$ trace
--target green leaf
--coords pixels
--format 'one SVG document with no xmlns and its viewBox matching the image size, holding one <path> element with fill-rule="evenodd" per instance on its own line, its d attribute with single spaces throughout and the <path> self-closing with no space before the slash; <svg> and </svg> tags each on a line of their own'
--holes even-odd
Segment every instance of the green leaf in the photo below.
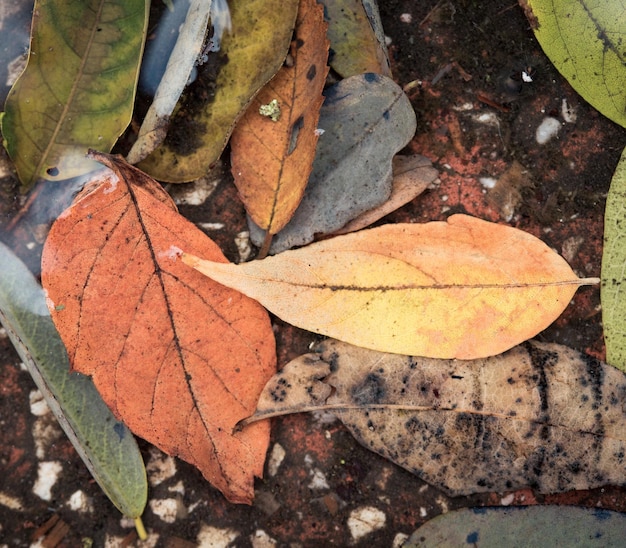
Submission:
<svg viewBox="0 0 626 548">
<path fill-rule="evenodd" d="M 479 546 L 485 548 L 548 546 L 561 546 L 586 548 L 596 547 L 600 548 L 624 546 L 624 532 L 626 528 L 626 514 L 599 509 L 549 505 L 547 506 L 479 508 L 467 508 L 440 515 L 424 524 L 403 544 L 404 548 L 420 548 L 450 546 Z"/>
<path fill-rule="evenodd" d="M 89 378 L 77 373 L 71 373 L 67 354 L 49 315 L 43 290 L 25 266 L 4 244 L 0 243 L 0 322 L 5 328 L 15 347 L 56 417 L 89 470 L 107 496 L 122 513 L 136 519 L 142 514 L 147 498 L 147 480 L 143 461 L 134 438 L 124 424 L 117 421 L 103 401 Z"/>
<path fill-rule="evenodd" d="M 28 189 L 40 177 L 50 180 L 63 180 L 95 169 L 99 164 L 83 158 L 89 147 L 108 152 L 130 122 L 150 3 L 145 0 L 36 0 L 34 11 L 29 60 L 26 68 L 10 92 L 5 105 L 2 127 L 6 147 L 15 164 L 24 188 Z"/>
<path fill-rule="evenodd" d="M 624 150 L 612 179 L 605 210 L 604 243 L 601 272 L 601 292 L 602 318 L 606 350 L 606 362 L 626 372 L 626 273 L 625 269 L 626 261 L 626 148 Z"/>
<path fill-rule="evenodd" d="M 158 180 L 173 182 L 191 181 L 205 175 L 211 165 L 218 159 L 226 144 L 236 121 L 259 89 L 270 80 L 282 65 L 288 50 L 294 27 L 298 4 L 298 0 L 229 0 L 233 31 L 224 35 L 220 52 L 210 55 L 208 63 L 199 67 L 198 78 L 183 95 L 177 112 L 171 117 L 168 133 L 164 143 L 137 166 Z"/>
<path fill-rule="evenodd" d="M 611 0 L 599 2 L 587 2 L 567 0 L 521 0 L 541 47 L 559 71 L 579 94 L 595 108 L 614 122 L 626 127 L 626 51 L 626 11 L 622 2 Z"/>
<path fill-rule="evenodd" d="M 324 0 L 325 18 L 328 22 L 328 38 L 331 44 L 331 56 L 330 63 L 333 69 L 344 78 L 364 73 L 371 72 L 379 73 L 390 77 L 391 73 L 387 56 L 386 47 L 379 42 L 361 0 Z M 375 16 L 379 17 L 376 12 Z"/>
</svg>

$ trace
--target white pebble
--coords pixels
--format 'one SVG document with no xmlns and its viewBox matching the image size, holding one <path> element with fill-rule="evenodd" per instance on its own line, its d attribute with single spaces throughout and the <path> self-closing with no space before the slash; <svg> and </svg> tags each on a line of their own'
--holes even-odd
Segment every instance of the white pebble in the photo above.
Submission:
<svg viewBox="0 0 626 548">
<path fill-rule="evenodd" d="M 146 466 L 146 470 L 150 484 L 154 486 L 158 485 L 164 481 L 175 475 L 177 470 L 175 460 L 171 457 L 164 454 L 155 448 L 152 448 L 150 452 L 150 458 Z"/>
<path fill-rule="evenodd" d="M 404 23 L 411 23 L 412 21 L 412 15 L 409 13 L 404 13 L 400 15 L 400 21 Z"/>
<path fill-rule="evenodd" d="M 541 145 L 545 144 L 557 135 L 561 127 L 561 123 L 556 118 L 550 117 L 545 117 L 541 123 L 536 130 L 536 139 L 537 143 Z"/>
<path fill-rule="evenodd" d="M 49 411 L 48 406 L 41 392 L 37 389 L 38 390 L 32 390 L 29 394 L 30 410 L 32 415 L 38 416 L 42 416 L 46 415 Z"/>
<path fill-rule="evenodd" d="M 149 505 L 153 513 L 159 517 L 163 521 L 167 523 L 175 523 L 178 512 L 178 501 L 172 497 L 168 499 L 152 499 L 149 501 Z"/>
<path fill-rule="evenodd" d="M 198 546 L 214 548 L 227 548 L 238 538 L 239 533 L 233 529 L 229 528 L 222 529 L 215 527 L 202 524 L 200 531 L 198 534 L 197 539 Z"/>
<path fill-rule="evenodd" d="M 386 523 L 386 517 L 385 513 L 378 509 L 373 507 L 362 507 L 352 511 L 348 519 L 347 524 L 354 542 L 384 527 Z"/>
<path fill-rule="evenodd" d="M 309 473 L 312 478 L 308 485 L 308 489 L 329 489 L 330 487 L 327 481 L 324 473 L 318 468 L 315 468 L 309 472 Z"/>
<path fill-rule="evenodd" d="M 564 98 L 562 101 L 561 112 L 563 119 L 566 123 L 575 123 L 577 119 L 576 109 L 568 104 L 567 100 Z"/>
<path fill-rule="evenodd" d="M 51 490 L 58 479 L 59 474 L 62 472 L 62 466 L 60 462 L 56 461 L 45 461 L 38 464 L 38 476 L 33 488 L 33 493 L 43 500 L 48 501 L 52 500 Z"/>
<path fill-rule="evenodd" d="M 82 490 L 76 490 L 70 497 L 68 501 L 68 506 L 73 510 L 78 512 L 85 513 L 93 511 L 93 507 L 89 498 L 85 494 Z"/>
<path fill-rule="evenodd" d="M 273 478 L 278 472 L 278 470 L 284 459 L 286 455 L 286 451 L 279 443 L 275 443 L 273 447 L 270 455 L 268 461 L 268 475 Z"/>
<path fill-rule="evenodd" d="M 506 496 L 502 498 L 501 499 L 500 504 L 503 506 L 507 506 L 513 503 L 514 499 L 514 495 L 515 494 L 511 493 Z"/>
<path fill-rule="evenodd" d="M 497 182 L 496 178 L 490 177 L 480 177 L 479 180 L 482 186 L 487 189 L 492 189 L 496 186 Z"/>
<path fill-rule="evenodd" d="M 259 529 L 252 535 L 250 535 L 250 541 L 253 548 L 271 548 L 277 545 L 277 541 L 269 536 L 265 531 Z"/>
</svg>

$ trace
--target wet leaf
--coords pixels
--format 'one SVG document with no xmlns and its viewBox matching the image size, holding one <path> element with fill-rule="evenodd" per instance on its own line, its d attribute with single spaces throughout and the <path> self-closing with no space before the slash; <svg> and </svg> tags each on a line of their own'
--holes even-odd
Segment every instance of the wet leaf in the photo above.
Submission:
<svg viewBox="0 0 626 548">
<path fill-rule="evenodd" d="M 54 224 L 45 245 L 42 263 L 42 281 L 48 293 L 51 315 L 66 346 L 73 368 L 90 376 L 109 407 L 136 433 L 171 455 L 177 455 L 198 467 L 206 478 L 232 502 L 252 502 L 253 478 L 261 475 L 269 437 L 269 424 L 232 434 L 234 424 L 253 410 L 262 387 L 275 369 L 274 339 L 267 313 L 255 302 L 202 277 L 176 260 L 177 248 L 193 249 L 218 261 L 226 261 L 216 245 L 177 212 L 172 201 L 157 183 L 119 158 L 94 154 L 94 158 L 114 170 L 96 180 Z"/>
<path fill-rule="evenodd" d="M 326 38 L 326 25 L 323 19 L 323 7 L 314 0 L 301 0 L 296 23 L 296 28 L 290 51 L 291 59 L 261 91 L 253 101 L 234 131 L 231 140 L 231 162 L 234 181 L 248 213 L 257 224 L 271 236 L 283 228 L 292 216 L 302 197 L 311 171 L 318 139 L 317 128 L 320 107 L 323 101 L 322 93 L 327 73 L 328 42 Z"/>
<path fill-rule="evenodd" d="M 13 87 L 6 102 L 2 128 L 6 148 L 15 164 L 24 188 L 29 188 L 40 177 L 50 180 L 63 180 L 94 170 L 98 165 L 84 157 L 90 146 L 108 152 L 131 120 L 139 67 L 148 15 L 148 3 L 143 0 L 47 0 L 38 0 L 35 5 L 28 66 Z"/>
<path fill-rule="evenodd" d="M 604 245 L 602 254 L 601 285 L 602 321 L 606 350 L 606 362 L 626 372 L 626 286 L 622 288 L 626 281 L 624 266 L 626 262 L 626 208 L 626 150 L 624 150 L 617 167 L 613 175 L 606 203 L 604 222 Z"/>
<path fill-rule="evenodd" d="M 167 66 L 138 134 L 137 139 L 127 156 L 127 161 L 133 164 L 137 163 L 145 158 L 161 144 L 166 135 L 170 117 L 188 81 L 197 59 L 202 50 L 212 4 L 212 0 L 191 0 L 185 20 L 181 27 L 176 43 L 170 55 Z"/>
<path fill-rule="evenodd" d="M 578 279 L 564 259 L 535 237 L 520 230 L 462 215 L 453 215 L 445 222 L 388 225 L 340 236 L 258 261 L 238 265 L 222 264 L 184 254 L 182 259 L 208 276 L 257 300 L 280 318 L 296 326 L 361 346 L 387 352 L 435 357 L 468 359 L 498 354 L 535 335 L 554 321 L 567 305 L 579 285 L 598 282 L 594 279 Z"/>
<path fill-rule="evenodd" d="M 391 77 L 391 73 L 387 56 L 386 47 L 378 41 L 362 2 L 362 0 L 324 0 L 325 17 L 328 22 L 328 35 L 331 45 L 331 67 L 344 78 L 368 72 L 378 73 Z"/>
<path fill-rule="evenodd" d="M 626 26 L 626 12 L 621 2 L 606 2 L 598 3 L 572 2 L 568 0 L 520 0 L 525 9 L 539 43 L 554 65 L 578 93 L 595 108 L 614 122 L 626 127 L 626 97 L 623 92 L 626 85 L 626 56 L 622 43 Z"/>
<path fill-rule="evenodd" d="M 126 516 L 137 518 L 143 513 L 147 498 L 147 480 L 143 461 L 135 440 L 125 425 L 114 418 L 91 381 L 87 377 L 75 373 L 71 374 L 67 354 L 49 315 L 43 290 L 29 271 L 7 247 L 0 243 L 0 262 L 2 269 L 0 276 L 0 321 L 55 416 L 92 475 L 113 504 Z"/>
<path fill-rule="evenodd" d="M 403 544 L 403 548 L 420 548 L 450 546 L 480 546 L 481 548 L 511 546 L 561 546 L 585 548 L 596 547 L 600 548 L 622 546 L 626 527 L 626 514 L 594 508 L 543 505 L 527 507 L 466 508 L 440 515 L 424 524 Z"/>
<path fill-rule="evenodd" d="M 366 228 L 381 218 L 407 204 L 433 184 L 438 176 L 438 172 L 427 158 L 419 155 L 405 156 L 396 155 L 393 159 L 393 176 L 391 193 L 387 201 L 375 208 L 360 215 L 333 234 L 335 235 L 344 234 Z"/>
<path fill-rule="evenodd" d="M 138 165 L 145 171 L 161 181 L 182 182 L 194 180 L 204 175 L 221 154 L 229 138 L 236 120 L 242 115 L 252 98 L 276 73 L 282 65 L 289 48 L 297 12 L 298 0 L 229 0 L 233 31 L 224 35 L 220 51 L 209 55 L 209 62 L 199 67 L 198 79 L 184 93 L 178 111 L 172 116 L 165 143 Z"/>
<path fill-rule="evenodd" d="M 316 347 L 317 353 L 304 355 L 287 364 L 267 385 L 259 401 L 256 417 L 263 418 L 285 413 L 325 409 L 335 413 L 362 445 L 414 473 L 451 496 L 491 491 L 501 492 L 529 486 L 542 493 L 592 488 L 608 484 L 626 484 L 623 456 L 626 450 L 626 378 L 623 373 L 592 358 L 563 346 L 531 341 L 498 356 L 474 361 L 432 359 L 381 353 L 326 339 Z"/>
<path fill-rule="evenodd" d="M 325 132 L 320 136 L 312 172 L 303 198 L 291 221 L 274 237 L 270 251 L 275 253 L 312 242 L 315 235 L 333 233 L 357 216 L 385 202 L 390 196 L 392 184 L 392 157 L 412 139 L 416 126 L 416 118 L 410 102 L 399 86 L 390 79 L 376 74 L 368 73 L 343 80 L 325 91 L 325 101 L 321 110 L 318 127 Z M 259 247 L 264 239 L 264 232 L 250 222 L 251 241 Z"/>
</svg>

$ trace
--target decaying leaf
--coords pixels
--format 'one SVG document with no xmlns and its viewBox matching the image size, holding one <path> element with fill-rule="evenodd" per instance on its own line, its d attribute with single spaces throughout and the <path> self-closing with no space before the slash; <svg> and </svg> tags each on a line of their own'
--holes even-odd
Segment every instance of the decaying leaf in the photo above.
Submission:
<svg viewBox="0 0 626 548">
<path fill-rule="evenodd" d="M 429 357 L 470 359 L 498 354 L 536 335 L 558 317 L 581 284 L 596 283 L 598 279 L 578 279 L 565 260 L 540 240 L 520 230 L 463 215 L 453 215 L 445 222 L 388 225 L 336 237 L 260 260 L 238 265 L 218 263 L 184 254 L 182 260 L 217 281 L 257 300 L 282 319 L 296 326 L 374 350 Z"/>
<path fill-rule="evenodd" d="M 327 409 L 335 413 L 360 443 L 403 467 L 453 496 L 490 491 L 504 491 L 529 486 L 543 493 L 592 488 L 608 484 L 626 484 L 626 376 L 616 369 L 561 345 L 530 341 L 499 356 L 474 361 L 440 360 L 380 353 L 327 339 L 318 345 L 315 354 L 307 354 L 292 361 L 268 383 L 262 394 L 255 417 L 265 418 L 285 413 Z"/>
<path fill-rule="evenodd" d="M 95 181 L 54 224 L 45 245 L 42 263 L 42 280 L 52 318 L 66 346 L 73 368 L 92 377 L 99 392 L 117 417 L 121 418 L 131 430 L 171 455 L 177 455 L 198 467 L 206 478 L 232 502 L 252 502 L 254 478 L 261 475 L 269 437 L 268 423 L 232 435 L 234 424 L 252 412 L 262 388 L 275 369 L 274 338 L 267 313 L 257 303 L 202 277 L 175 260 L 179 248 L 193 249 L 218 261 L 226 261 L 217 246 L 177 212 L 173 202 L 157 183 L 119 158 L 94 153 L 93 157 L 113 170 Z"/>
<path fill-rule="evenodd" d="M 274 237 L 270 250 L 272 254 L 312 242 L 316 235 L 332 233 L 359 215 L 380 205 L 389 199 L 392 186 L 392 157 L 406 146 L 415 133 L 416 119 L 411 103 L 403 91 L 393 80 L 377 74 L 369 73 L 345 79 L 325 90 L 325 100 L 320 113 L 319 127 L 324 133 L 320 136 L 312 171 L 302 200 L 290 222 Z M 264 232 L 250 221 L 250 236 L 253 243 L 260 247 L 264 240 Z"/>
<path fill-rule="evenodd" d="M 323 98 L 322 93 L 327 73 L 328 44 L 322 6 L 314 0 L 301 0 L 298 13 L 294 38 L 290 51 L 290 60 L 257 95 L 236 127 L 231 138 L 231 162 L 234 181 L 248 213 L 270 238 L 285 226 L 300 202 L 311 171 L 318 138 L 317 125 Z"/>
</svg>

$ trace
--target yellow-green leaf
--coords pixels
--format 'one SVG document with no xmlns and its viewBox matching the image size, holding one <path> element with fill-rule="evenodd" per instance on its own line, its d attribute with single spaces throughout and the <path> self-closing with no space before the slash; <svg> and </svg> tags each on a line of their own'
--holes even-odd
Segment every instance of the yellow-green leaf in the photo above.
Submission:
<svg viewBox="0 0 626 548">
<path fill-rule="evenodd" d="M 28 188 L 40 177 L 50 180 L 62 180 L 99 168 L 98 164 L 84 158 L 89 147 L 108 152 L 130 121 L 150 2 L 143 0 L 37 0 L 34 10 L 29 60 L 25 70 L 9 93 L 2 122 L 2 130 L 6 147 L 16 167 L 24 188 Z"/>
<path fill-rule="evenodd" d="M 432 357 L 472 359 L 498 354 L 535 335 L 554 321 L 567 305 L 579 285 L 598 282 L 594 279 L 579 279 L 564 260 L 539 239 L 520 230 L 462 215 L 454 215 L 445 222 L 387 225 L 333 238 L 257 261 L 238 265 L 215 263 L 184 254 L 183 261 L 222 284 L 237 290 L 257 300 L 280 318 L 299 327 L 364 347 L 385 352 Z"/>
<path fill-rule="evenodd" d="M 226 144 L 236 121 L 259 89 L 268 82 L 281 66 L 286 56 L 293 32 L 299 0 L 229 0 L 233 30 L 223 36 L 220 52 L 216 53 L 216 60 L 199 67 L 198 80 L 183 94 L 178 111 L 171 117 L 168 133 L 164 143 L 137 166 L 160 181 L 181 182 L 193 180 L 204 175 L 212 164 L 218 159 Z"/>
<path fill-rule="evenodd" d="M 606 362 L 626 372 L 626 190 L 626 148 L 622 154 L 620 161 L 613 176 L 606 204 L 604 224 L 604 243 L 601 273 L 602 282 L 601 287 L 602 319 L 606 349 Z"/>
<path fill-rule="evenodd" d="M 566 0 L 520 0 L 533 27 L 535 35 L 544 51 L 559 71 L 582 97 L 608 118 L 626 128 L 626 43 L 626 10 L 622 1 L 609 0 L 598 2 L 589 2 Z"/>
</svg>

